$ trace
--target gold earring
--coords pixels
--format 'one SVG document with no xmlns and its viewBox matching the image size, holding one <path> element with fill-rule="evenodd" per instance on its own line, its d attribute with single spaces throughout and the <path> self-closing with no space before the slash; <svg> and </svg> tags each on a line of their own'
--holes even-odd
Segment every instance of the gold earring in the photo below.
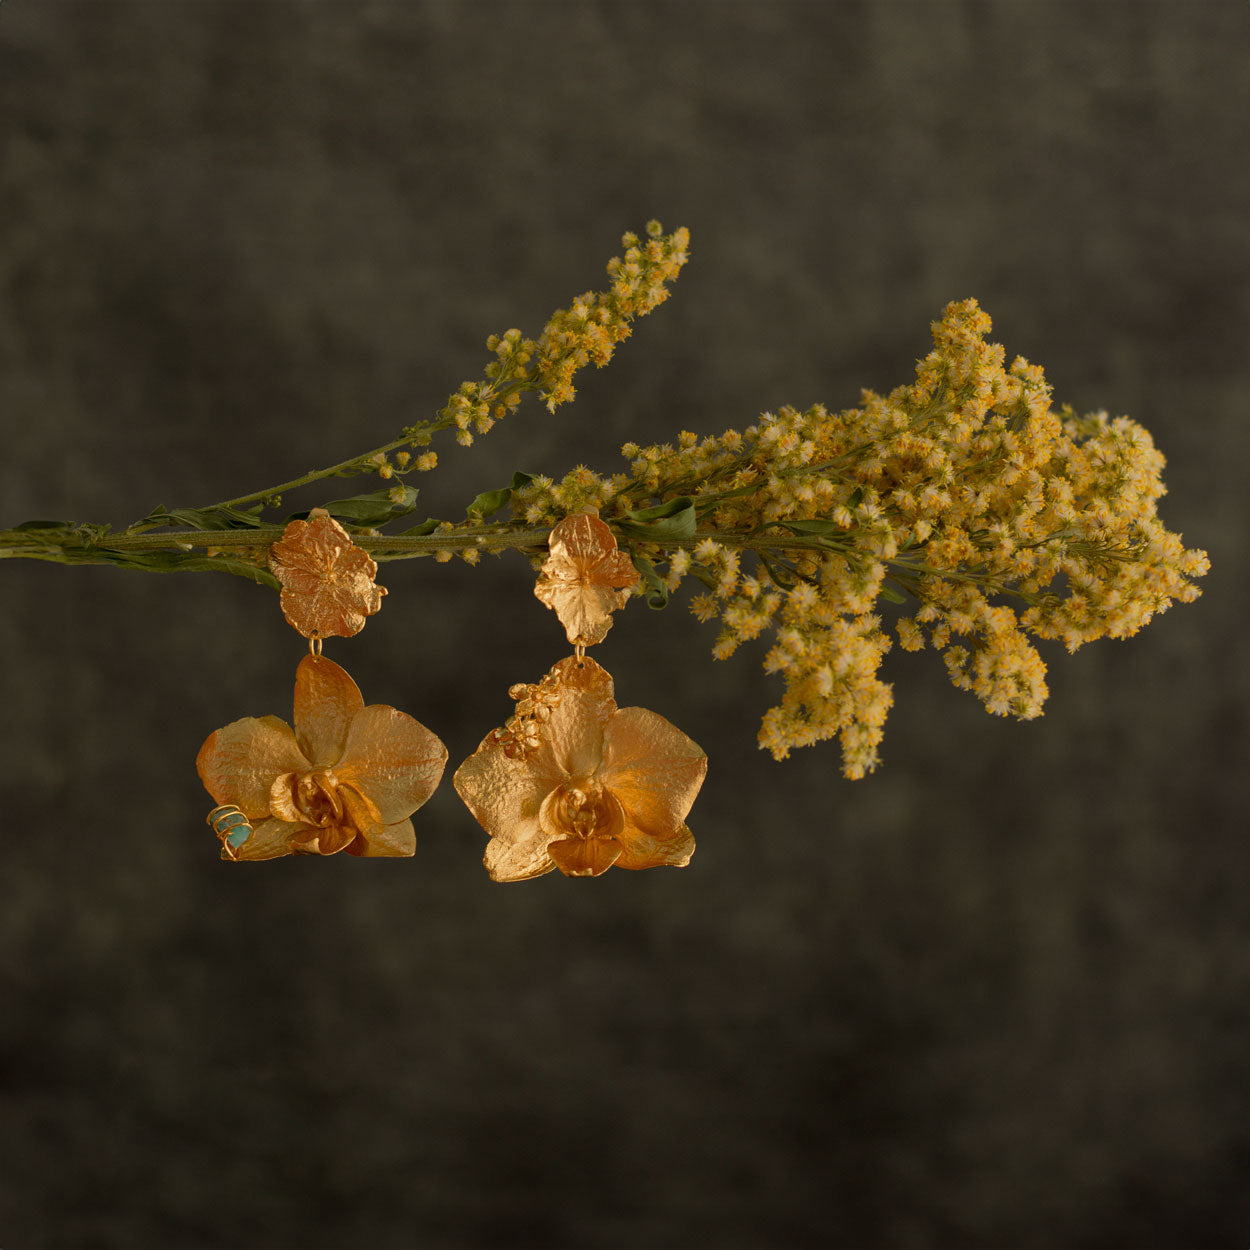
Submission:
<svg viewBox="0 0 1250 1250">
<path fill-rule="evenodd" d="M 270 551 L 269 566 L 282 585 L 280 605 L 289 624 L 309 640 L 309 651 L 296 668 L 293 727 L 274 716 L 242 718 L 211 734 L 197 754 L 197 772 L 217 805 L 207 819 L 220 841 L 223 860 L 264 860 L 292 854 L 332 854 L 343 850 L 358 856 L 412 856 L 416 843 L 410 815 L 426 802 L 438 785 L 448 754 L 438 737 L 410 716 L 386 705 L 366 705 L 356 684 L 344 669 L 321 654 L 324 637 L 355 635 L 378 609 L 385 590 L 374 582 L 378 566 L 324 509 L 313 509 L 307 521 L 292 521 Z"/>
<path fill-rule="evenodd" d="M 632 869 L 689 864 L 695 841 L 684 822 L 706 775 L 707 754 L 661 715 L 640 707 L 617 708 L 612 677 L 584 651 L 602 640 L 611 626 L 611 613 L 623 605 L 640 578 L 629 557 L 619 551 L 611 529 L 591 510 L 566 518 L 551 530 L 548 555 L 534 593 L 558 614 L 575 654 L 558 662 L 538 683 L 512 686 L 515 715 L 488 736 L 455 773 L 454 788 L 490 837 L 483 861 L 495 881 L 527 880 L 557 868 L 567 876 L 598 876 L 613 866 Z"/>
</svg>

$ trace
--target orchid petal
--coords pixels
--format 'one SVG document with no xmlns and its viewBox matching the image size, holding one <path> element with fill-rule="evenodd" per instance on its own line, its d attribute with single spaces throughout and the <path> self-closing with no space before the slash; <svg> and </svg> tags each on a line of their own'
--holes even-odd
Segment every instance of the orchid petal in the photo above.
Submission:
<svg viewBox="0 0 1250 1250">
<path fill-rule="evenodd" d="M 375 819 L 383 825 L 395 824 L 405 819 L 429 799 L 439 784 L 448 756 L 446 747 L 434 733 L 407 714 L 385 705 L 371 705 L 359 711 L 352 719 L 335 773 L 340 783 L 354 787 L 371 803 L 377 814 Z"/>
<path fill-rule="evenodd" d="M 322 656 L 307 655 L 302 659 L 297 669 L 294 700 L 294 721 L 297 740 L 309 762 L 316 766 L 333 766 L 342 757 L 351 721 L 364 707 L 364 700 L 356 684 L 343 668 Z"/>
<path fill-rule="evenodd" d="M 291 838 L 291 850 L 297 854 L 307 854 L 330 855 L 338 853 L 351 844 L 357 833 L 354 827 L 342 825 L 327 825 L 323 826 L 311 826 Z"/>
<path fill-rule="evenodd" d="M 197 756 L 197 770 L 204 785 L 216 803 L 235 805 L 253 822 L 270 814 L 270 788 L 275 778 L 284 773 L 306 771 L 308 764 L 290 727 L 276 716 L 245 717 L 215 731 L 203 744 Z"/>
<path fill-rule="evenodd" d="M 620 868 L 635 870 L 663 866 L 683 867 L 689 863 L 695 850 L 695 842 L 690 830 L 683 823 L 674 835 L 667 839 L 658 839 L 633 826 L 629 826 L 618 836 L 624 850 L 614 865 Z"/>
<path fill-rule="evenodd" d="M 526 842 L 539 834 L 539 812 L 545 798 L 560 780 L 547 777 L 523 758 L 507 756 L 503 745 L 488 735 L 475 753 L 461 764 L 453 778 L 454 787 L 471 812 L 488 834 L 502 844 L 517 844 Z"/>
<path fill-rule="evenodd" d="M 548 853 L 549 839 L 542 834 L 522 842 L 509 843 L 497 838 L 488 843 L 483 861 L 492 879 L 498 882 L 511 882 L 532 879 L 553 870 L 556 866 Z"/>
<path fill-rule="evenodd" d="M 620 858 L 624 848 L 621 843 L 614 839 L 600 838 L 570 838 L 552 842 L 547 849 L 550 857 L 565 876 L 600 876 Z"/>
<path fill-rule="evenodd" d="M 549 720 L 540 726 L 540 745 L 530 758 L 531 767 L 556 784 L 574 777 L 589 775 L 597 769 L 603 757 L 604 733 L 616 710 L 611 676 L 591 658 L 570 657 L 556 664 L 551 671 L 560 682 L 560 702 L 553 708 Z"/>
<path fill-rule="evenodd" d="M 415 832 L 411 820 L 405 820 L 387 826 L 377 825 L 361 831 L 355 839 L 345 848 L 349 854 L 364 857 L 412 857 L 415 852 Z"/>
<path fill-rule="evenodd" d="M 294 824 L 272 817 L 256 823 L 250 837 L 234 850 L 234 859 L 240 861 L 261 861 L 292 854 L 292 839 L 309 827 L 302 824 Z"/>
<path fill-rule="evenodd" d="M 685 734 L 659 714 L 639 706 L 619 710 L 606 729 L 601 781 L 621 800 L 630 825 L 662 842 L 668 842 L 678 831 L 691 808 L 706 775 L 707 754 Z"/>
</svg>

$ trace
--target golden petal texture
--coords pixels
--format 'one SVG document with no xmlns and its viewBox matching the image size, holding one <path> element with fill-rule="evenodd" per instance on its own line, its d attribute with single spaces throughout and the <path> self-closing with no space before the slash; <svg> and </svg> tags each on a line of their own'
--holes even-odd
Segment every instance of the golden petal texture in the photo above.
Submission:
<svg viewBox="0 0 1250 1250">
<path fill-rule="evenodd" d="M 301 824 L 292 824 L 272 817 L 255 824 L 252 835 L 233 853 L 236 860 L 257 861 L 281 857 L 293 853 L 291 839 L 307 827 Z"/>
<path fill-rule="evenodd" d="M 557 783 L 531 767 L 526 760 L 507 756 L 504 746 L 488 734 L 474 754 L 461 764 L 453 778 L 454 787 L 474 817 L 493 840 L 501 846 L 526 844 L 541 837 L 538 816 L 543 802 Z"/>
<path fill-rule="evenodd" d="M 386 826 L 375 826 L 367 832 L 362 832 L 346 848 L 347 853 L 362 857 L 412 857 L 415 852 L 415 832 L 411 819 Z"/>
<path fill-rule="evenodd" d="M 336 763 L 342 756 L 350 723 L 365 707 L 364 700 L 356 684 L 343 668 L 322 656 L 307 655 L 302 659 L 297 669 L 293 711 L 296 738 L 307 759 L 316 766 Z"/>
<path fill-rule="evenodd" d="M 270 790 L 275 777 L 284 773 L 306 771 L 310 763 L 300 751 L 295 735 L 287 724 L 274 715 L 261 718 L 248 717 L 235 721 L 210 735 L 199 751 L 196 763 L 200 779 L 217 804 L 235 804 L 251 822 L 270 815 Z"/>
<path fill-rule="evenodd" d="M 548 848 L 549 856 L 565 876 L 600 876 L 618 861 L 623 849 L 622 844 L 614 839 L 591 838 L 587 839 L 570 838 L 552 842 Z"/>
<path fill-rule="evenodd" d="M 549 720 L 540 727 L 540 744 L 533 760 L 534 767 L 547 776 L 563 781 L 593 772 L 602 758 L 604 733 L 616 710 L 611 676 L 597 662 L 587 657 L 567 657 L 552 668 L 551 675 L 557 680 L 561 701 L 552 709 Z"/>
<path fill-rule="evenodd" d="M 616 862 L 617 867 L 633 870 L 664 866 L 683 867 L 689 864 L 695 849 L 694 837 L 684 824 L 663 840 L 644 833 L 635 827 L 627 827 L 619 839 L 623 847 L 622 854 Z"/>
<path fill-rule="evenodd" d="M 575 774 L 592 772 L 602 756 L 603 732 L 615 709 L 611 676 L 592 659 L 570 657 L 556 664 L 547 676 L 555 679 L 560 696 L 547 721 L 538 724 L 539 743 L 535 749 L 522 755 L 510 756 L 508 744 L 492 732 L 457 770 L 453 782 L 458 794 L 488 834 L 504 843 L 521 843 L 540 835 L 539 812 L 546 797 Z"/>
<path fill-rule="evenodd" d="M 618 550 L 616 539 L 607 525 L 590 513 L 580 513 L 565 518 L 552 529 L 549 538 L 549 554 L 535 587 L 537 597 L 556 612 L 571 644 L 588 646 L 602 641 L 611 626 L 611 613 L 627 602 L 630 590 L 640 583 L 640 576 L 628 556 Z"/>
<path fill-rule="evenodd" d="M 495 881 L 528 880 L 558 867 L 566 876 L 598 876 L 614 865 L 631 869 L 689 863 L 695 842 L 684 822 L 706 774 L 707 756 L 691 739 L 658 714 L 642 708 L 616 709 L 610 676 L 593 659 L 570 657 L 553 668 L 541 687 L 553 686 L 558 698 L 545 720 L 531 716 L 527 734 L 505 731 L 491 733 L 457 771 L 454 781 L 458 793 L 490 837 L 483 862 Z M 517 710 L 527 705 L 524 693 Z"/>
<path fill-rule="evenodd" d="M 532 879 L 554 870 L 556 866 L 547 850 L 550 839 L 544 835 L 539 835 L 527 841 L 512 843 L 496 838 L 488 843 L 483 861 L 492 879 L 498 882 L 512 882 Z"/>
<path fill-rule="evenodd" d="M 291 846 L 294 853 L 303 854 L 333 855 L 343 850 L 355 840 L 357 832 L 354 828 L 333 824 L 308 828 L 293 835 L 291 839 Z"/>
<path fill-rule="evenodd" d="M 413 718 L 386 705 L 366 705 L 351 677 L 339 666 L 319 655 L 303 658 L 296 673 L 295 731 L 276 717 L 244 718 L 210 735 L 199 752 L 196 764 L 202 781 L 218 803 L 236 805 L 253 824 L 253 832 L 237 849 L 238 860 L 268 859 L 292 853 L 329 855 L 343 850 L 366 857 L 412 856 L 416 838 L 409 816 L 430 798 L 442 775 L 448 753 L 439 739 Z"/>
<path fill-rule="evenodd" d="M 600 778 L 625 807 L 629 824 L 656 839 L 670 839 L 682 825 L 702 785 L 707 769 L 707 754 L 683 732 L 659 714 L 639 706 L 619 710 L 607 727 Z"/>
<path fill-rule="evenodd" d="M 402 821 L 429 799 L 439 784 L 448 756 L 446 748 L 439 738 L 413 718 L 389 706 L 372 705 L 362 709 L 351 722 L 342 756 L 334 770 L 341 786 L 352 785 L 375 806 L 381 825 L 390 825 Z"/>
<path fill-rule="evenodd" d="M 281 539 L 270 547 L 269 566 L 282 585 L 280 604 L 289 624 L 307 638 L 356 635 L 364 626 L 366 618 L 379 610 L 384 589 L 374 583 L 378 566 L 364 550 L 354 544 L 344 528 L 323 509 L 313 509 L 307 521 L 290 521 Z"/>
</svg>

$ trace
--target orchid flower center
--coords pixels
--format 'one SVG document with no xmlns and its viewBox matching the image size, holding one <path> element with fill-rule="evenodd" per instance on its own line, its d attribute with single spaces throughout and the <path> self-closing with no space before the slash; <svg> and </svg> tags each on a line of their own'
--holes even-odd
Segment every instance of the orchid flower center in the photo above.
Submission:
<svg viewBox="0 0 1250 1250">
<path fill-rule="evenodd" d="M 563 835 L 581 838 L 610 838 L 616 836 L 624 826 L 623 812 L 617 798 L 595 778 L 579 778 L 566 783 L 555 790 L 546 801 L 549 823 Z"/>
<path fill-rule="evenodd" d="M 293 786 L 293 796 L 294 804 L 302 818 L 310 824 L 321 827 L 341 824 L 344 812 L 343 804 L 338 794 L 337 780 L 333 772 L 327 769 L 319 769 L 298 777 Z"/>
</svg>

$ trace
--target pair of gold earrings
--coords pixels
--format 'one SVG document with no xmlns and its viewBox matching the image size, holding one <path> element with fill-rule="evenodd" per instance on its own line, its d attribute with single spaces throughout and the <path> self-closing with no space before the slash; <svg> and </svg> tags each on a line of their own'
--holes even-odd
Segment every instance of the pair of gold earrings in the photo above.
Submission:
<svg viewBox="0 0 1250 1250">
<path fill-rule="evenodd" d="M 559 661 L 539 682 L 511 687 L 515 710 L 504 726 L 490 732 L 454 775 L 455 790 L 489 836 L 484 862 L 494 881 L 524 881 L 557 868 L 567 876 L 598 876 L 613 866 L 634 869 L 689 863 L 695 842 L 684 822 L 705 777 L 707 756 L 690 738 L 654 711 L 616 706 L 612 677 L 584 651 L 602 640 L 640 577 L 606 525 L 590 510 L 567 518 L 554 528 L 534 593 L 558 614 L 575 654 Z M 281 604 L 286 620 L 310 642 L 296 673 L 293 726 L 273 716 L 241 718 L 210 735 L 196 757 L 199 776 L 217 805 L 207 819 L 220 841 L 223 860 L 261 860 L 296 854 L 410 857 L 416 847 L 411 815 L 432 797 L 449 756 L 440 738 L 413 718 L 386 705 L 367 705 L 347 671 L 320 653 L 324 637 L 356 635 L 379 606 L 385 590 L 375 584 L 376 564 L 325 510 L 315 509 L 306 521 L 292 521 L 270 551 L 270 567 L 282 585 Z"/>
</svg>

